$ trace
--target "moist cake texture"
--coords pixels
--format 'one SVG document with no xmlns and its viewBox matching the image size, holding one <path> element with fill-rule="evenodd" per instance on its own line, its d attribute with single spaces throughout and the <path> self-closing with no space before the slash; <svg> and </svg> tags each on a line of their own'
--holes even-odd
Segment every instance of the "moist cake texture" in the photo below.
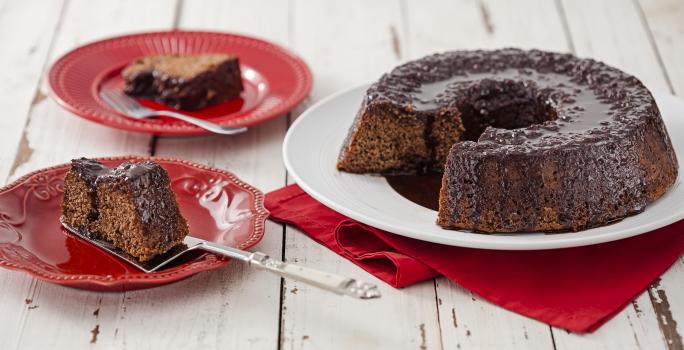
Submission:
<svg viewBox="0 0 684 350">
<path fill-rule="evenodd" d="M 575 231 L 606 224 L 639 212 L 666 192 L 677 177 L 678 163 L 658 108 L 650 92 L 637 78 L 600 62 L 571 55 L 533 50 L 503 49 L 490 51 L 455 51 L 432 55 L 400 66 L 382 77 L 369 88 L 342 148 L 337 166 L 339 170 L 354 173 L 387 174 L 412 174 L 432 171 L 443 172 L 437 223 L 444 228 L 492 232 Z"/>
<path fill-rule="evenodd" d="M 125 68 L 122 72 L 125 83 L 124 92 L 130 95 L 154 99 L 177 109 L 194 110 L 238 97 L 243 89 L 238 57 L 225 54 L 205 54 L 186 56 L 177 55 L 157 56 L 147 56 L 137 60 Z"/>
<path fill-rule="evenodd" d="M 147 161 L 136 163 L 126 162 L 115 168 L 109 168 L 94 160 L 82 158 L 72 161 L 72 168 L 66 176 L 62 212 L 65 223 L 83 232 L 87 232 L 97 237 L 111 242 L 118 248 L 141 261 L 147 261 L 181 243 L 188 232 L 187 223 L 181 215 L 166 171 L 154 161 Z"/>
</svg>

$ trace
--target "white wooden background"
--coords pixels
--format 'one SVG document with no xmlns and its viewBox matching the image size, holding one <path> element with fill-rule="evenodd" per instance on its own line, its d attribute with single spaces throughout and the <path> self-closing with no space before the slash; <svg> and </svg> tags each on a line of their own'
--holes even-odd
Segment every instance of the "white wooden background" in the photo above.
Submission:
<svg viewBox="0 0 684 350">
<path fill-rule="evenodd" d="M 341 1 L 161 0 L 0 0 L 0 184 L 30 171 L 81 156 L 148 154 L 178 157 L 231 170 L 240 177 L 267 192 L 289 183 L 281 158 L 281 143 L 289 123 L 310 104 L 340 89 L 375 79 L 398 63 L 440 50 L 510 46 L 572 52 L 580 56 L 597 58 L 637 75 L 652 89 L 684 95 L 684 0 L 448 0 L 345 0 Z M 380 282 L 383 298 L 373 303 L 341 298 L 237 264 L 156 289 L 122 293 L 101 293 L 82 291 L 46 284 L 22 273 L 0 270 L 0 349 L 82 348 L 159 349 L 357 349 L 376 348 L 399 349 L 530 349 L 683 349 L 684 326 L 684 259 L 680 261 L 610 322 L 593 334 L 578 336 L 500 309 L 443 278 L 397 291 Z M 233 137 L 161 138 L 109 129 L 72 116 L 47 98 L 43 75 L 49 64 L 68 50 L 92 40 L 123 33 L 174 28 L 230 31 L 259 36 L 293 49 L 310 64 L 316 81 L 309 99 L 289 115 L 250 129 L 248 133 Z M 266 236 L 256 249 L 292 261 L 369 280 L 375 279 L 295 230 L 268 222 Z"/>
</svg>

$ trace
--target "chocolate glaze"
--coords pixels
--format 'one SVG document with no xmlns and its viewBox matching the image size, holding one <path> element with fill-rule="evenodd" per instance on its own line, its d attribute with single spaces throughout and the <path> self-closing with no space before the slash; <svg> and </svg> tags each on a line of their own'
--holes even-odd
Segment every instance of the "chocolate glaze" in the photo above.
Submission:
<svg viewBox="0 0 684 350">
<path fill-rule="evenodd" d="M 72 160 L 73 168 L 78 175 L 88 183 L 91 200 L 95 201 L 97 196 L 96 191 L 98 184 L 111 183 L 117 186 L 127 186 L 138 213 L 139 218 L 144 225 L 151 225 L 164 228 L 159 232 L 150 234 L 162 234 L 161 240 L 170 240 L 175 233 L 176 217 L 177 213 L 165 207 L 165 203 L 171 200 L 175 202 L 175 198 L 165 198 L 170 195 L 168 191 L 161 190 L 169 186 L 170 181 L 166 172 L 162 167 L 153 161 L 133 162 L 125 162 L 114 168 L 110 168 L 92 159 L 81 158 L 76 160 Z M 97 215 L 96 211 L 93 215 Z"/>
<path fill-rule="evenodd" d="M 95 186 L 97 180 L 100 176 L 108 174 L 112 169 L 93 159 L 89 159 L 82 157 L 81 159 L 72 159 L 72 171 L 76 174 L 88 184 L 90 189 Z"/>
<path fill-rule="evenodd" d="M 91 205 L 91 209 L 88 218 L 91 222 L 98 218 L 98 214 L 96 202 L 97 200 L 96 185 L 97 181 L 100 177 L 109 173 L 112 170 L 108 167 L 95 160 L 81 157 L 83 158 L 72 160 L 72 170 L 77 176 L 83 180 L 86 184 Z"/>
<path fill-rule="evenodd" d="M 165 198 L 159 198 L 165 195 L 166 191 L 161 191 L 160 188 L 166 188 L 169 184 L 169 179 L 165 170 L 155 162 L 151 161 L 137 162 L 139 163 L 127 162 L 123 163 L 106 175 L 101 177 L 98 181 L 107 182 L 112 182 L 121 185 L 128 186 L 140 219 L 143 224 L 149 224 L 162 225 L 156 227 L 162 227 L 171 225 L 175 223 L 173 219 L 175 216 L 168 215 L 167 210 L 164 206 L 166 202 Z"/>
<path fill-rule="evenodd" d="M 551 148 L 561 145 L 597 142 L 609 135 L 625 135 L 625 127 L 644 123 L 644 116 L 650 115 L 657 107 L 651 95 L 635 77 L 591 59 L 580 59 L 572 55 L 531 50 L 504 49 L 492 51 L 456 51 L 433 55 L 399 66 L 368 89 L 366 99 L 367 104 L 389 104 L 397 108 L 414 112 L 428 119 L 439 109 L 472 109 L 479 114 L 477 119 L 485 126 L 465 138 L 484 144 L 480 148 L 487 148 L 486 144 L 508 145 L 510 152 L 526 152 L 532 149 Z M 517 113 L 516 124 L 499 126 L 488 123 L 487 114 L 509 106 L 525 107 L 546 115 L 541 119 L 534 113 Z"/>
</svg>

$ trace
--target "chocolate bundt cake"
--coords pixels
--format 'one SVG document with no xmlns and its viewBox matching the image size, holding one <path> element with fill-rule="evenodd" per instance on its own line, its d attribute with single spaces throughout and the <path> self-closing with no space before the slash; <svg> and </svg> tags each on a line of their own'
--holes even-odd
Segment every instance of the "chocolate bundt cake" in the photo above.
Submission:
<svg viewBox="0 0 684 350">
<path fill-rule="evenodd" d="M 236 56 L 224 54 L 183 55 L 149 56 L 141 58 L 127 66 L 122 72 L 125 83 L 124 92 L 133 96 L 153 99 L 177 109 L 194 110 L 225 101 L 238 97 L 243 89 L 239 61 Z"/>
<path fill-rule="evenodd" d="M 62 205 L 62 219 L 64 223 L 78 230 L 111 242 L 115 246 L 142 262 L 147 261 L 181 243 L 188 232 L 187 223 L 180 213 L 174 193 L 171 189 L 168 175 L 163 168 L 153 161 L 146 161 L 138 163 L 126 162 L 113 169 L 93 160 L 82 158 L 72 161 L 72 166 L 66 177 Z"/>
<path fill-rule="evenodd" d="M 389 174 L 410 174 L 433 171 L 443 172 L 437 223 L 446 229 L 464 229 L 483 232 L 575 231 L 606 224 L 639 212 L 666 192 L 676 179 L 678 168 L 677 160 L 656 103 L 649 91 L 637 78 L 599 62 L 570 55 L 533 50 L 504 49 L 491 51 L 457 51 L 431 55 L 399 66 L 370 87 L 342 148 L 337 166 L 339 170 L 354 173 Z"/>
</svg>

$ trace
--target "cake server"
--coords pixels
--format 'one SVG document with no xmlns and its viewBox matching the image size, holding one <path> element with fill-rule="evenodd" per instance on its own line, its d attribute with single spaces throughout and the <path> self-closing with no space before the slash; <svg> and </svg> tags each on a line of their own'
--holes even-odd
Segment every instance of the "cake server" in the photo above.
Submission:
<svg viewBox="0 0 684 350">
<path fill-rule="evenodd" d="M 187 235 L 182 244 L 173 248 L 168 252 L 149 261 L 143 262 L 115 247 L 112 243 L 98 238 L 88 233 L 72 227 L 60 219 L 62 226 L 75 235 L 118 257 L 147 273 L 151 273 L 159 270 L 187 252 L 201 250 L 245 262 L 260 269 L 267 270 L 281 276 L 306 283 L 319 288 L 341 295 L 345 295 L 361 299 L 368 299 L 379 298 L 381 294 L 376 285 L 360 281 L 347 277 L 281 261 L 270 257 L 266 253 L 244 251 Z"/>
<path fill-rule="evenodd" d="M 178 112 L 163 110 L 156 110 L 150 109 L 141 105 L 137 101 L 118 90 L 111 88 L 103 88 L 100 93 L 100 97 L 112 107 L 128 117 L 136 119 L 144 119 L 159 116 L 164 116 L 178 119 L 218 134 L 229 135 L 241 133 L 248 129 L 245 127 L 230 127 L 224 126 L 201 119 L 189 116 Z"/>
</svg>

